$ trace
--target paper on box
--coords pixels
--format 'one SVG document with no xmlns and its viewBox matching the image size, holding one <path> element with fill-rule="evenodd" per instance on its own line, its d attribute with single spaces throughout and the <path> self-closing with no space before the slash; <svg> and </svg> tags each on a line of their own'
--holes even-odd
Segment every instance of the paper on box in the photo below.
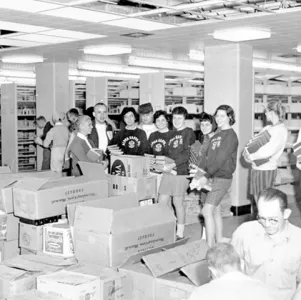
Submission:
<svg viewBox="0 0 301 300">
<path fill-rule="evenodd" d="M 105 208 L 97 207 L 94 200 L 89 206 L 86 203 L 78 205 L 75 212 L 74 231 L 75 254 L 80 262 L 93 263 L 105 267 L 110 267 L 122 265 L 132 254 L 154 248 L 174 242 L 175 238 L 175 218 L 173 213 L 166 206 L 156 205 L 145 207 L 135 207 L 124 209 L 120 209 L 117 205 Z M 130 195 L 124 195 L 119 198 L 128 197 Z M 114 201 L 116 205 L 120 201 Z"/>
<path fill-rule="evenodd" d="M 0 241 L 0 261 L 3 261 L 14 257 L 19 255 L 20 254 L 20 250 L 18 246 L 18 240 L 14 240 L 10 241 Z"/>
<path fill-rule="evenodd" d="M 101 295 L 99 300 L 109 300 L 113 299 L 118 300 L 132 300 L 132 286 L 131 282 L 123 272 L 118 272 L 114 270 L 110 269 L 101 268 L 93 265 L 76 265 L 74 266 L 70 267 L 66 270 L 73 272 L 96 276 L 100 278 L 100 291 Z"/>
<path fill-rule="evenodd" d="M 0 212 L 0 240 L 4 240 L 8 241 L 17 240 L 19 236 L 19 219 L 12 214 L 7 214 L 1 211 Z"/>
<path fill-rule="evenodd" d="M 61 175 L 55 172 L 49 171 L 43 171 L 41 172 L 30 172 L 16 173 L 4 174 L 0 174 L 0 210 L 2 210 L 6 212 L 7 213 L 13 213 L 13 198 L 12 189 L 15 183 L 24 178 L 42 178 L 51 180 L 54 179 L 61 177 Z"/>
<path fill-rule="evenodd" d="M 113 175 L 109 177 L 109 193 L 111 196 L 122 195 L 129 193 L 137 193 L 139 201 L 147 199 L 156 198 L 157 196 L 157 180 L 156 176 L 149 176 L 137 178 L 117 176 Z"/>
<path fill-rule="evenodd" d="M 10 297 L 7 298 L 7 300 L 64 300 L 64 298 L 59 297 L 44 293 L 41 292 L 36 290 L 30 290 L 30 291 L 17 295 Z"/>
<path fill-rule="evenodd" d="M 43 229 L 43 251 L 45 254 L 66 257 L 72 257 L 74 254 L 74 250 L 73 243 L 70 226 L 67 224 L 57 223 L 59 224 L 55 224 L 45 225 Z"/>
<path fill-rule="evenodd" d="M 20 247 L 25 248 L 32 251 L 42 251 L 43 249 L 43 225 L 41 226 L 37 226 L 20 222 L 20 226 L 19 245 Z"/>
<path fill-rule="evenodd" d="M 111 155 L 111 175 L 114 175 L 128 177 L 134 177 L 138 178 L 144 176 L 150 175 L 150 171 L 149 158 L 143 156 L 125 155 Z"/>
<path fill-rule="evenodd" d="M 35 220 L 61 215 L 66 213 L 66 204 L 75 203 L 86 200 L 87 202 L 92 197 L 99 195 L 102 197 L 108 197 L 108 180 L 87 179 L 84 175 L 80 177 L 56 180 L 46 182 L 42 179 L 24 179 L 16 184 L 13 189 L 14 200 L 14 213 L 16 216 L 28 219 Z"/>
<path fill-rule="evenodd" d="M 95 300 L 100 300 L 100 281 L 99 277 L 63 270 L 50 274 L 38 276 L 37 281 L 37 288 L 39 291 L 64 298 L 68 300 L 80 300 L 84 299 Z"/>
</svg>

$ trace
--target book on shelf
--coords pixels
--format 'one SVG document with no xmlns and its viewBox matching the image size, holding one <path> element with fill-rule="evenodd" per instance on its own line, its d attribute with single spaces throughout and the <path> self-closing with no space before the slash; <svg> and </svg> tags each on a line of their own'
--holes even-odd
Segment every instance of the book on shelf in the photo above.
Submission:
<svg viewBox="0 0 301 300">
<path fill-rule="evenodd" d="M 296 143 L 292 146 L 293 152 L 293 153 L 296 157 L 297 158 L 297 162 L 301 162 L 301 142 L 297 143 Z"/>
<path fill-rule="evenodd" d="M 94 162 L 101 162 L 103 158 L 103 152 L 101 149 L 93 148 L 92 148 L 88 151 L 87 156 L 88 158 Z"/>
</svg>

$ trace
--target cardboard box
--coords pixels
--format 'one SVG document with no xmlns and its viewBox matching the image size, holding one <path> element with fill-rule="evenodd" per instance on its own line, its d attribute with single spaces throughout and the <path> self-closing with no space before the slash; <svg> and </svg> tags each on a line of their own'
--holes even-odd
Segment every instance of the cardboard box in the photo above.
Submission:
<svg viewBox="0 0 301 300">
<path fill-rule="evenodd" d="M 64 298 L 68 300 L 80 300 L 84 299 L 95 300 L 100 300 L 100 281 L 99 277 L 63 270 L 50 274 L 39 276 L 37 279 L 37 290 L 46 293 Z"/>
<path fill-rule="evenodd" d="M 138 178 L 122 177 L 113 175 L 109 177 L 109 192 L 110 196 L 124 195 L 130 193 L 137 193 L 139 201 L 142 200 L 156 198 L 157 196 L 157 178 L 154 176 L 149 176 Z"/>
<path fill-rule="evenodd" d="M 34 172 L 12 173 L 8 173 L 4 174 L 0 173 L 0 210 L 1 210 L 7 213 L 13 213 L 13 194 L 12 189 L 15 183 L 24 178 L 40 178 L 52 180 L 53 179 L 57 179 L 61 177 L 58 173 L 50 171 L 43 171 L 41 172 Z"/>
<path fill-rule="evenodd" d="M 148 157 L 141 156 L 127 155 L 112 155 L 111 158 L 111 175 L 115 175 L 119 176 L 130 177 L 141 178 L 139 177 L 150 175 L 150 161 Z"/>
<path fill-rule="evenodd" d="M 59 297 L 44 293 L 41 292 L 36 290 L 30 290 L 30 291 L 17 295 L 10 297 L 7 298 L 7 300 L 64 300 L 64 298 Z"/>
<path fill-rule="evenodd" d="M 76 265 L 66 269 L 69 271 L 90 275 L 96 276 L 100 278 L 100 291 L 101 295 L 99 300 L 109 300 L 113 299 L 118 300 L 131 300 L 132 296 L 132 286 L 131 282 L 126 275 L 121 272 L 116 271 L 111 269 L 106 269 L 90 265 Z"/>
<path fill-rule="evenodd" d="M 77 203 L 85 200 L 87 201 L 92 197 L 99 195 L 100 198 L 104 197 L 108 197 L 108 180 L 91 179 L 84 176 L 79 177 L 48 181 L 43 179 L 24 179 L 15 184 L 13 189 L 14 215 L 27 219 L 36 220 L 61 215 L 66 213 L 66 205 L 72 203 Z"/>
<path fill-rule="evenodd" d="M 16 217 L 12 214 L 7 214 L 1 211 L 0 212 L 0 240 L 4 240 L 8 241 L 17 240 L 19 236 L 19 218 Z"/>
<path fill-rule="evenodd" d="M 18 246 L 18 240 L 15 240 L 11 241 L 0 241 L 0 261 L 3 261 L 14 257 L 19 255 L 20 254 L 20 250 Z"/>
<path fill-rule="evenodd" d="M 132 300 L 144 299 L 145 300 L 177 300 L 188 299 L 190 295 L 196 287 L 209 282 L 209 271 L 206 263 L 204 259 L 208 248 L 206 242 L 202 240 L 182 245 L 181 244 L 186 243 L 188 239 L 181 241 L 142 253 L 130 258 L 119 270 L 123 272 L 132 280 L 133 288 Z M 145 264 L 140 263 L 142 258 Z"/>
<path fill-rule="evenodd" d="M 22 256 L 19 256 L 12 259 L 7 260 L 0 265 L 0 286 L 3 288 L 0 288 L 0 299 L 6 298 L 15 295 L 20 294 L 25 292 L 36 288 L 36 278 L 38 274 L 57 271 L 59 268 L 55 266 L 44 264 L 37 261 L 29 260 Z"/>
<path fill-rule="evenodd" d="M 43 249 L 43 225 L 39 226 L 37 226 L 20 222 L 20 228 L 19 245 L 20 247 L 25 248 L 32 251 L 40 251 L 40 253 Z"/>
<path fill-rule="evenodd" d="M 20 254 L 23 255 L 37 255 L 38 253 L 38 251 L 32 250 L 26 248 L 20 247 Z"/>
<path fill-rule="evenodd" d="M 75 212 L 74 231 L 75 255 L 80 262 L 85 263 L 89 263 L 105 267 L 121 266 L 128 258 L 135 253 L 150 249 L 173 242 L 175 239 L 175 229 L 176 223 L 174 215 L 167 206 L 162 206 L 158 204 L 142 207 L 136 207 L 138 202 L 136 194 L 136 199 L 132 200 L 135 194 L 117 197 L 112 201 L 107 203 L 106 207 L 103 206 L 103 202 L 94 201 L 77 205 Z"/>
<path fill-rule="evenodd" d="M 43 251 L 45 254 L 66 257 L 70 257 L 74 256 L 74 250 L 72 236 L 70 227 L 68 223 L 59 223 L 53 224 L 45 225 L 43 229 Z"/>
</svg>

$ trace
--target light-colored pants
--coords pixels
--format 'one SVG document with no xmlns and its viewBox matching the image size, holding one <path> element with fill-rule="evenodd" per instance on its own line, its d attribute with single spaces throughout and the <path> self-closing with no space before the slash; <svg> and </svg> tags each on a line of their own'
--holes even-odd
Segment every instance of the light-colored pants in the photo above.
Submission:
<svg viewBox="0 0 301 300">
<path fill-rule="evenodd" d="M 64 162 L 66 147 L 52 147 L 51 152 L 51 170 L 55 172 L 62 172 L 62 170 Z"/>
</svg>

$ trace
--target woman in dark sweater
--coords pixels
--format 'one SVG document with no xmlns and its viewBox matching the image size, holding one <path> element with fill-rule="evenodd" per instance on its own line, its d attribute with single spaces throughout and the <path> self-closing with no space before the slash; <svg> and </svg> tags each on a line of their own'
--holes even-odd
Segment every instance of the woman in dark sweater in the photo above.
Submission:
<svg viewBox="0 0 301 300">
<path fill-rule="evenodd" d="M 117 133 L 110 142 L 109 145 L 117 145 L 124 154 L 129 155 L 144 155 L 147 148 L 147 139 L 146 134 L 143 130 L 138 128 L 137 124 L 138 116 L 134 108 L 132 107 L 125 107 L 122 112 L 121 115 L 126 125 L 126 127 L 122 130 Z"/>
<path fill-rule="evenodd" d="M 217 133 L 210 139 L 210 143 L 206 153 L 201 160 L 198 166 L 206 172 L 204 176 L 197 180 L 200 186 L 207 184 L 208 179 L 212 178 L 212 190 L 208 192 L 202 212 L 205 220 L 207 242 L 210 248 L 215 242 L 222 242 L 223 225 L 220 202 L 231 186 L 233 174 L 236 168 L 237 159 L 238 139 L 236 134 L 231 127 L 235 122 L 235 115 L 233 109 L 227 105 L 220 105 L 214 114 L 218 129 Z"/>
</svg>

